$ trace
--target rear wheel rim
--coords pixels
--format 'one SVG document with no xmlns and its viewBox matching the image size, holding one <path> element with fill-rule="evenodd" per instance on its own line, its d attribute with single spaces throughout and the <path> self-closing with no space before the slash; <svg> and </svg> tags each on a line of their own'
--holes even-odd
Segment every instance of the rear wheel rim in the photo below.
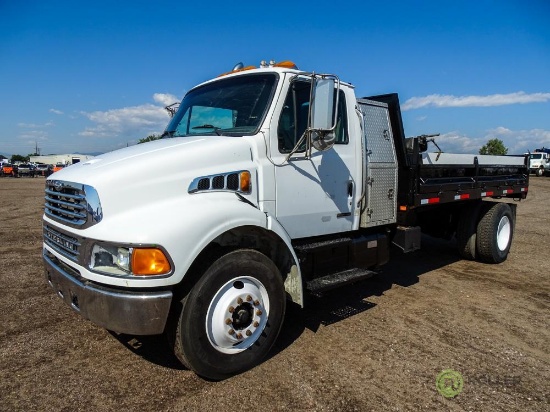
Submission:
<svg viewBox="0 0 550 412">
<path fill-rule="evenodd" d="M 497 245 L 500 251 L 505 251 L 508 246 L 510 242 L 511 232 L 511 222 L 508 216 L 503 216 L 500 220 L 498 224 L 497 231 Z"/>
<path fill-rule="evenodd" d="M 244 351 L 257 341 L 266 326 L 269 313 L 269 298 L 265 286 L 256 278 L 241 276 L 233 279 L 222 286 L 214 295 L 208 308 L 206 319 L 206 329 L 208 338 L 212 346 L 221 353 L 234 354 Z"/>
</svg>

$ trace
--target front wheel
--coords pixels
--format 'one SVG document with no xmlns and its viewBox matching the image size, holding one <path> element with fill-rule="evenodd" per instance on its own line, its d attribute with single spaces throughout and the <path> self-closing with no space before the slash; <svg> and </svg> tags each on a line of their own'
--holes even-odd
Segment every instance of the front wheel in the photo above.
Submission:
<svg viewBox="0 0 550 412">
<path fill-rule="evenodd" d="M 237 250 L 222 256 L 211 265 L 189 293 L 183 300 L 173 339 L 174 352 L 181 362 L 201 376 L 216 380 L 224 379 L 254 367 L 265 357 L 273 345 L 280 331 L 285 313 L 286 301 L 283 281 L 279 271 L 272 261 L 260 252 L 253 250 Z"/>
<path fill-rule="evenodd" d="M 544 175 L 544 169 L 542 168 L 538 168 L 536 171 L 536 176 L 540 177 Z"/>
</svg>

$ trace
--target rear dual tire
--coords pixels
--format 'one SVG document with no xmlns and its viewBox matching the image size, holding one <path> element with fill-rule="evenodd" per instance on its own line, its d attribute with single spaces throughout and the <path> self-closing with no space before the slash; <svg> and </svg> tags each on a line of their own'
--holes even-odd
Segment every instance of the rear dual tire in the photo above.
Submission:
<svg viewBox="0 0 550 412">
<path fill-rule="evenodd" d="M 478 254 L 478 259 L 483 262 L 490 263 L 500 263 L 506 260 L 511 246 L 514 229 L 514 216 L 509 205 L 505 203 L 495 203 L 486 209 L 481 218 L 478 225 L 476 237 L 476 247 Z"/>
<path fill-rule="evenodd" d="M 458 251 L 462 258 L 469 260 L 476 260 L 476 236 L 479 217 L 479 212 L 482 205 L 481 203 L 477 203 L 464 208 L 461 213 L 457 224 L 456 235 Z"/>
<path fill-rule="evenodd" d="M 511 245 L 513 236 L 515 220 L 511 207 L 505 203 L 481 202 L 464 209 L 458 220 L 456 234 L 458 250 L 463 259 L 476 260 L 487 263 L 501 263 L 507 258 Z"/>
</svg>

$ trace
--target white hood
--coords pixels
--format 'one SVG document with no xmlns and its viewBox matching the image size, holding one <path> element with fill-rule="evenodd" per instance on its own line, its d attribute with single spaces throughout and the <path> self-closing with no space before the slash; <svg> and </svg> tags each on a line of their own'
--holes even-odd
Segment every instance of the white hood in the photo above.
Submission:
<svg viewBox="0 0 550 412">
<path fill-rule="evenodd" d="M 214 136 L 191 137 L 163 139 L 133 146 L 105 154 L 90 160 L 73 165 L 51 175 L 48 180 L 60 180 L 89 185 L 97 189 L 104 216 L 112 216 L 118 213 L 122 213 L 130 207 L 138 207 L 151 202 L 168 200 L 174 197 L 187 196 L 190 183 L 198 177 L 253 168 L 250 143 L 243 137 Z"/>
</svg>

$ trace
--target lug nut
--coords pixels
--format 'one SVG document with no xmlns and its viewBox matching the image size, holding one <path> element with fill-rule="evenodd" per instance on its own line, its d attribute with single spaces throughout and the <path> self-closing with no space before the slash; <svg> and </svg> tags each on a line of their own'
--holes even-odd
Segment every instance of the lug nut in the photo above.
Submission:
<svg viewBox="0 0 550 412">
<path fill-rule="evenodd" d="M 241 333 L 238 333 L 236 336 L 236 338 L 240 340 L 240 339 L 244 338 L 243 337 Z"/>
<path fill-rule="evenodd" d="M 252 298 L 249 294 L 246 298 L 247 303 L 248 302 L 252 301 Z"/>
<path fill-rule="evenodd" d="M 240 296 L 237 300 L 237 302 L 240 306 L 243 302 L 242 297 L 241 299 Z"/>
<path fill-rule="evenodd" d="M 229 329 L 228 333 L 229 335 L 233 335 L 235 333 L 233 329 Z"/>
<path fill-rule="evenodd" d="M 256 300 L 253 302 L 255 306 L 258 306 L 260 304 L 259 300 Z"/>
<path fill-rule="evenodd" d="M 234 307 L 230 306 L 228 309 L 229 314 L 230 313 L 233 313 L 234 311 Z"/>
<path fill-rule="evenodd" d="M 232 320 L 229 318 L 227 318 L 225 322 L 228 326 L 229 325 L 232 323 Z"/>
<path fill-rule="evenodd" d="M 247 336 L 251 336 L 252 334 L 253 333 L 249 330 L 247 330 L 246 333 Z"/>
<path fill-rule="evenodd" d="M 258 316 L 261 316 L 263 312 L 262 311 L 258 309 L 256 312 L 257 317 Z"/>
<path fill-rule="evenodd" d="M 257 328 L 259 326 L 259 322 L 255 321 L 253 324 L 253 326 Z"/>
</svg>

